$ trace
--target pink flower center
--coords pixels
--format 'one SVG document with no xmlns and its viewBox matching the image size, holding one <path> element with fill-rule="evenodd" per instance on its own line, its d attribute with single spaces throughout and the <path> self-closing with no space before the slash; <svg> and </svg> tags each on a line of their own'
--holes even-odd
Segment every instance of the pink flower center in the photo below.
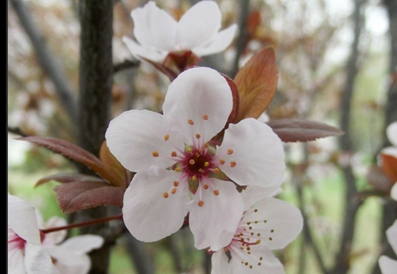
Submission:
<svg viewBox="0 0 397 274">
<path fill-rule="evenodd" d="M 197 149 L 196 148 L 191 151 L 185 153 L 184 158 L 181 162 L 183 171 L 188 178 L 194 180 L 200 180 L 204 177 L 208 177 L 209 172 L 213 171 L 215 166 L 212 161 L 213 157 L 208 151 L 207 149 L 201 149 L 203 148 Z"/>
<path fill-rule="evenodd" d="M 24 249 L 26 243 L 27 242 L 23 239 L 17 234 L 9 227 L 8 228 L 8 251 L 14 250 L 17 249 Z"/>
</svg>

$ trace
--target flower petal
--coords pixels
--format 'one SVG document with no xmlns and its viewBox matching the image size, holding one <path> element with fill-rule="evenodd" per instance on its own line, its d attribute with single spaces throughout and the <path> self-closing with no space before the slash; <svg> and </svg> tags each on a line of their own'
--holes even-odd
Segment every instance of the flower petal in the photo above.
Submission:
<svg viewBox="0 0 397 274">
<path fill-rule="evenodd" d="M 280 261 L 276 258 L 270 249 L 265 246 L 254 245 L 250 247 L 250 254 L 240 249 L 239 246 L 233 246 L 231 251 L 232 253 L 232 258 L 230 262 L 233 269 L 232 274 L 246 273 L 259 274 L 285 274 L 284 268 Z"/>
<path fill-rule="evenodd" d="M 393 186 L 391 190 L 391 198 L 397 201 L 397 181 Z"/>
<path fill-rule="evenodd" d="M 253 185 L 248 186 L 248 187 L 241 192 L 241 195 L 244 203 L 245 209 L 246 210 L 247 210 L 255 203 L 263 199 L 268 197 L 272 197 L 276 195 L 281 191 L 281 187 L 277 184 L 276 185 L 269 187 L 261 187 Z"/>
<path fill-rule="evenodd" d="M 217 251 L 219 252 L 214 252 L 211 257 L 212 268 L 211 269 L 211 274 L 227 274 L 232 273 L 232 268 L 228 261 L 228 259 L 225 252 L 222 250 Z"/>
<path fill-rule="evenodd" d="M 10 194 L 8 194 L 8 224 L 13 231 L 23 239 L 29 243 L 39 245 L 41 244 L 39 230 L 36 215 L 35 209 L 32 205 L 20 198 Z"/>
<path fill-rule="evenodd" d="M 91 265 L 91 262 L 87 254 L 83 253 L 76 253 L 69 249 L 65 248 L 62 246 L 54 246 L 45 248 L 45 251 L 50 254 L 53 259 L 55 259 L 55 265 L 58 270 L 63 274 L 83 274 L 88 273 Z"/>
<path fill-rule="evenodd" d="M 397 121 L 390 124 L 389 125 L 386 130 L 386 133 L 388 138 L 390 142 L 393 146 L 397 147 Z"/>
<path fill-rule="evenodd" d="M 8 263 L 7 265 L 8 273 L 26 273 L 24 262 L 24 257 L 23 250 L 21 249 L 15 249 L 11 250 L 8 250 Z"/>
<path fill-rule="evenodd" d="M 189 226 L 194 236 L 195 248 L 200 249 L 207 248 L 217 241 L 220 246 L 225 246 L 229 244 L 233 236 L 230 232 L 229 238 L 223 237 L 223 243 L 219 243 L 219 239 L 223 231 L 235 232 L 243 212 L 243 203 L 241 197 L 234 184 L 212 178 L 212 187 L 205 189 L 200 185 L 198 190 L 195 195 L 193 200 L 188 205 L 190 211 L 189 216 Z M 204 205 L 200 207 L 197 202 L 200 200 L 204 201 Z M 216 196 L 213 190 L 218 190 L 219 192 Z"/>
<path fill-rule="evenodd" d="M 380 269 L 382 274 L 394 274 L 397 272 L 395 272 L 397 268 L 397 260 L 394 260 L 384 255 L 383 255 L 378 259 Z"/>
<path fill-rule="evenodd" d="M 163 10 L 159 9 L 154 1 L 149 1 L 144 7 L 135 9 L 131 12 L 131 16 L 134 22 L 134 35 L 137 40 L 143 47 L 156 50 L 157 49 L 167 51 L 172 51 L 175 47 L 175 36 L 177 27 L 177 23 L 168 13 Z"/>
<path fill-rule="evenodd" d="M 181 18 L 178 23 L 176 34 L 176 44 L 179 49 L 187 49 L 189 50 L 201 44 L 206 44 L 208 40 L 212 39 L 221 27 L 221 13 L 217 4 L 213 1 L 200 1 L 189 9 Z"/>
<path fill-rule="evenodd" d="M 220 31 L 214 38 L 205 45 L 201 45 L 193 48 L 192 51 L 195 55 L 199 56 L 203 56 L 218 53 L 223 51 L 230 45 L 234 38 L 236 30 L 237 30 L 237 25 L 233 24 L 224 30 Z"/>
<path fill-rule="evenodd" d="M 125 224 L 132 235 L 140 241 L 151 242 L 159 240 L 166 237 L 180 229 L 188 212 L 186 205 L 190 200 L 188 185 L 181 181 L 176 188 L 173 182 L 178 181 L 180 174 L 176 172 L 161 169 L 157 167 L 152 167 L 146 171 L 137 173 L 131 182 L 124 195 L 123 216 Z M 173 188 L 177 189 L 175 195 L 170 192 Z M 168 198 L 162 195 L 167 192 Z"/>
<path fill-rule="evenodd" d="M 396 255 L 397 253 L 397 220 L 395 220 L 392 226 L 389 227 L 386 231 L 387 238 L 389 243 L 393 250 Z"/>
<path fill-rule="evenodd" d="M 181 73 L 170 85 L 167 92 L 163 106 L 164 116 L 166 118 L 168 126 L 176 131 L 181 132 L 181 135 L 185 137 L 184 141 L 191 145 L 193 136 L 196 132 L 201 135 L 203 140 L 207 141 L 217 134 L 224 126 L 232 109 L 232 94 L 226 79 L 215 70 L 210 68 L 200 67 L 189 69 Z"/>
<path fill-rule="evenodd" d="M 167 168 L 177 161 L 170 159 L 171 152 L 176 149 L 163 138 L 167 134 L 164 122 L 164 117 L 160 114 L 145 110 L 131 110 L 122 113 L 111 121 L 105 135 L 109 149 L 113 155 L 117 158 L 124 167 L 134 172 L 145 170 L 151 165 L 155 165 L 163 168 Z M 183 142 L 172 142 L 180 145 L 183 150 Z M 174 138 L 172 135 L 170 138 Z"/>
<path fill-rule="evenodd" d="M 257 203 L 247 211 L 244 214 L 239 226 L 246 227 L 249 234 L 250 230 L 256 234 L 256 239 L 261 239 L 261 243 L 258 245 L 265 245 L 272 249 L 282 249 L 297 237 L 301 231 L 303 226 L 303 218 L 299 209 L 292 205 L 284 201 L 273 198 L 265 198 Z"/>
<path fill-rule="evenodd" d="M 72 251 L 78 254 L 87 253 L 94 249 L 96 249 L 102 246 L 104 239 L 100 236 L 96 235 L 92 235 L 86 234 L 87 235 L 75 236 L 70 238 L 61 244 L 59 246 Z"/>
<path fill-rule="evenodd" d="M 129 50 L 134 57 L 141 60 L 144 58 L 151 60 L 155 62 L 162 62 L 165 58 L 168 53 L 167 51 L 163 51 L 154 49 L 150 49 L 146 47 L 141 46 L 131 39 L 125 36 L 121 39 L 126 45 Z"/>
<path fill-rule="evenodd" d="M 252 118 L 248 118 L 241 121 L 237 124 L 230 124 L 225 133 L 224 139 L 221 146 L 217 150 L 216 155 L 225 161 L 225 164 L 220 166 L 220 169 L 231 179 L 239 185 L 256 185 L 264 187 L 273 186 L 280 183 L 285 169 L 284 154 L 282 143 L 278 136 L 272 130 L 269 126 Z"/>
<path fill-rule="evenodd" d="M 25 265 L 27 274 L 40 274 L 44 273 L 49 274 L 60 274 L 53 263 L 51 258 L 49 254 L 45 252 L 41 246 L 34 245 L 30 244 L 26 244 L 25 249 Z"/>
</svg>

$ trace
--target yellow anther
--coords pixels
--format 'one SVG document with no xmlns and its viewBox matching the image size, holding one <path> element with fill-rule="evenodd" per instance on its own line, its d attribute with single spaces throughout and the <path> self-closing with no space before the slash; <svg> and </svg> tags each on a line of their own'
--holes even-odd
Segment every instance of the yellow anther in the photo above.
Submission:
<svg viewBox="0 0 397 274">
<path fill-rule="evenodd" d="M 197 204 L 198 204 L 199 207 L 202 207 L 204 205 L 204 201 L 200 200 L 199 200 Z"/>
<path fill-rule="evenodd" d="M 188 153 L 192 151 L 192 148 L 190 147 L 189 146 L 186 150 Z"/>
<path fill-rule="evenodd" d="M 208 120 L 208 115 L 204 115 L 202 116 L 203 120 Z"/>
<path fill-rule="evenodd" d="M 218 196 L 219 194 L 219 190 L 214 190 L 213 192 L 215 196 Z"/>
<path fill-rule="evenodd" d="M 195 175 L 190 178 L 194 181 L 198 180 L 197 179 L 197 177 Z"/>
<path fill-rule="evenodd" d="M 219 168 L 214 168 L 214 170 L 212 170 L 216 173 L 219 173 L 220 172 Z"/>
<path fill-rule="evenodd" d="M 173 151 L 172 150 L 171 155 L 172 157 L 176 157 L 177 156 L 177 152 Z"/>
<path fill-rule="evenodd" d="M 189 162 L 190 165 L 194 165 L 195 163 L 194 159 L 190 159 Z"/>
<path fill-rule="evenodd" d="M 160 154 L 156 151 L 153 151 L 152 154 L 153 157 L 158 157 L 159 155 Z"/>
<path fill-rule="evenodd" d="M 197 151 L 195 154 L 196 159 L 197 158 L 201 157 L 200 156 L 200 155 Z"/>
<path fill-rule="evenodd" d="M 164 192 L 163 195 L 164 198 L 168 198 L 169 194 L 166 192 Z"/>
<path fill-rule="evenodd" d="M 193 120 L 189 119 L 188 122 L 188 124 L 193 125 L 194 125 L 194 124 Z"/>
<path fill-rule="evenodd" d="M 232 161 L 230 164 L 230 167 L 235 167 L 236 166 L 236 162 Z"/>
<path fill-rule="evenodd" d="M 225 164 L 225 160 L 224 159 L 220 159 L 219 162 L 221 165 Z"/>
<path fill-rule="evenodd" d="M 228 155 L 234 154 L 232 153 L 234 152 L 233 149 L 228 149 L 227 152 Z"/>
<path fill-rule="evenodd" d="M 172 188 L 171 193 L 174 194 L 176 193 L 177 189 L 176 188 Z"/>
<path fill-rule="evenodd" d="M 201 168 L 200 167 L 198 171 L 201 173 L 203 172 L 203 169 Z"/>
<path fill-rule="evenodd" d="M 180 184 L 179 183 L 178 181 L 174 181 L 173 185 L 176 187 Z"/>
<path fill-rule="evenodd" d="M 198 139 L 202 136 L 201 135 L 197 133 L 196 135 L 195 133 L 195 137 Z"/>
<path fill-rule="evenodd" d="M 164 135 L 164 141 L 168 141 L 169 137 L 169 134 L 165 134 L 167 135 Z"/>
<path fill-rule="evenodd" d="M 175 166 L 174 171 L 179 172 L 180 172 L 180 168 L 178 167 L 176 167 Z"/>
<path fill-rule="evenodd" d="M 208 167 L 209 166 L 209 162 L 205 162 L 204 165 L 206 167 Z"/>
<path fill-rule="evenodd" d="M 204 189 L 208 189 L 210 187 L 206 184 L 204 184 L 203 187 Z"/>
</svg>

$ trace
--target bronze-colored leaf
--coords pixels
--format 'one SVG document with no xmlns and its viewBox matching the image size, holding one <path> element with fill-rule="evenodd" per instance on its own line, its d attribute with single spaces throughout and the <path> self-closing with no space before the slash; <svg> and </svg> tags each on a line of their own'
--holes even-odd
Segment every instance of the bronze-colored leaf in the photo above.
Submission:
<svg viewBox="0 0 397 274">
<path fill-rule="evenodd" d="M 117 206 L 121 208 L 123 203 L 123 197 L 125 189 L 120 187 L 110 186 L 106 183 L 102 182 L 78 182 L 72 182 L 60 185 L 54 188 L 55 190 L 60 208 L 65 213 L 70 213 L 100 206 Z"/>
<path fill-rule="evenodd" d="M 126 188 L 129 182 L 128 173 L 129 173 L 114 156 L 110 151 L 105 140 L 102 144 L 100 151 L 100 159 L 102 163 L 104 168 L 104 173 L 101 175 L 113 185 L 116 186 L 120 186 Z"/>
<path fill-rule="evenodd" d="M 36 183 L 35 187 L 42 185 L 51 181 L 56 181 L 60 183 L 67 183 L 79 181 L 84 182 L 104 182 L 104 180 L 100 178 L 92 176 L 75 173 L 59 173 L 61 174 L 57 174 L 48 176 L 42 178 Z"/>
<path fill-rule="evenodd" d="M 316 139 L 321 138 L 333 136 L 339 136 L 345 133 L 344 132 L 336 128 L 323 123 L 308 120 L 298 119 L 278 119 L 276 120 L 272 120 L 267 123 L 279 137 L 283 142 L 303 142 L 312 141 Z"/>
<path fill-rule="evenodd" d="M 234 80 L 237 86 L 239 94 L 239 109 L 237 117 L 234 122 L 236 122 L 249 117 L 258 118 L 267 108 L 274 96 L 277 89 L 278 74 L 274 49 L 270 46 L 264 48 L 252 56 L 247 62 L 238 72 Z"/>
<path fill-rule="evenodd" d="M 387 154 L 385 154 L 381 152 L 379 155 L 381 169 L 388 178 L 393 182 L 397 182 L 397 160 L 394 156 Z"/>
<path fill-rule="evenodd" d="M 64 156 L 72 160 L 83 164 L 104 178 L 107 179 L 107 178 L 102 176 L 108 175 L 107 174 L 99 158 L 89 152 L 78 146 L 69 142 L 64 140 L 51 137 L 28 136 L 30 137 L 21 137 L 16 139 L 20 140 L 24 140 L 46 148 L 51 150 Z"/>
</svg>

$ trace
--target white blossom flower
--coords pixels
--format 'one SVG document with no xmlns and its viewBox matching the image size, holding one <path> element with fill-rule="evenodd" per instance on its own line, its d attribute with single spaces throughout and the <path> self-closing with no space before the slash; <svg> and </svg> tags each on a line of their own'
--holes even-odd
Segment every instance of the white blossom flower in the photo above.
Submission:
<svg viewBox="0 0 397 274">
<path fill-rule="evenodd" d="M 237 26 L 234 24 L 224 30 L 220 31 L 221 25 L 221 13 L 218 6 L 215 1 L 201 1 L 193 6 L 177 21 L 171 16 L 163 10 L 157 7 L 155 1 L 149 1 L 144 7 L 140 7 L 135 9 L 131 12 L 131 16 L 134 22 L 134 34 L 136 41 L 124 36 L 123 40 L 132 54 L 139 59 L 145 58 L 157 62 L 162 62 L 170 52 L 190 51 L 197 56 L 203 56 L 221 52 L 229 46 L 233 39 Z"/>
<path fill-rule="evenodd" d="M 382 149 L 381 153 L 392 156 L 395 158 L 397 158 L 397 122 L 392 122 L 394 123 L 389 124 L 386 129 L 386 134 L 388 139 L 392 145 L 388 147 Z"/>
<path fill-rule="evenodd" d="M 397 260 L 392 259 L 388 256 L 382 255 L 379 259 L 378 261 L 382 274 L 395 274 L 397 269 Z M 395 221 L 394 221 L 393 225 L 386 230 L 387 239 L 388 239 L 390 245 L 395 253 L 396 255 L 397 253 L 397 220 Z"/>
<path fill-rule="evenodd" d="M 59 244 L 66 235 L 66 231 L 61 231 L 45 234 L 40 231 L 41 217 L 38 211 L 29 203 L 18 197 L 8 194 L 8 273 L 23 274 L 23 273 L 32 274 L 83 274 L 89 272 L 91 261 L 86 253 L 101 246 L 103 242 L 102 236 L 91 235 L 75 236 Z M 60 221 L 58 217 L 57 219 L 50 219 L 51 226 L 57 224 L 67 224 L 64 220 Z"/>
<path fill-rule="evenodd" d="M 243 210 L 243 201 L 233 182 L 239 185 L 252 185 L 269 186 L 281 184 L 285 168 L 282 142 L 270 127 L 252 118 L 242 120 L 237 124 L 229 124 L 221 144 L 210 140 L 224 128 L 232 109 L 232 94 L 225 78 L 211 68 L 191 68 L 181 73 L 169 86 L 163 106 L 163 115 L 145 110 L 132 110 L 124 112 L 110 122 L 106 135 L 107 144 L 110 150 L 125 168 L 137 173 L 124 194 L 123 216 L 125 224 L 133 236 L 142 241 L 156 241 L 170 235 L 180 229 L 189 211 L 189 225 L 194 237 L 196 249 L 205 248 L 212 244 L 223 230 L 234 231 L 241 217 Z"/>
<path fill-rule="evenodd" d="M 270 195 L 274 189 L 262 190 L 258 187 L 249 186 L 242 194 L 245 198 L 245 203 L 246 207 L 244 213 L 231 241 L 227 246 L 222 248 L 222 244 L 215 243 L 210 247 L 210 251 L 215 251 L 212 255 L 212 269 L 211 274 L 238 274 L 243 273 L 264 274 L 262 273 L 280 274 L 285 273 L 284 268 L 280 261 L 274 255 L 272 250 L 282 249 L 295 239 L 301 231 L 303 226 L 303 219 L 300 210 L 287 202 L 274 198 Z M 258 201 L 258 192 L 261 193 L 262 199 Z M 226 237 L 229 232 L 225 232 L 221 237 Z"/>
</svg>

